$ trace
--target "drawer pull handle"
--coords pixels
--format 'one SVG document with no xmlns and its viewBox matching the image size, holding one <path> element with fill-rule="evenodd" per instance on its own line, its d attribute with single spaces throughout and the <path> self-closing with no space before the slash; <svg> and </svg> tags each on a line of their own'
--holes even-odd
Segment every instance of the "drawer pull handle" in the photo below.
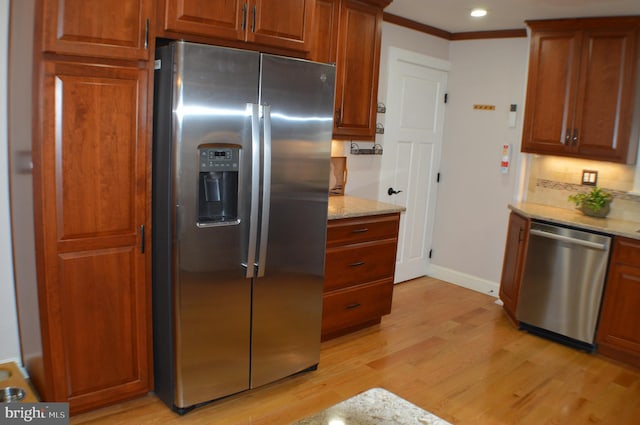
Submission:
<svg viewBox="0 0 640 425">
<path fill-rule="evenodd" d="M 361 304 L 359 303 L 354 303 L 346 306 L 345 309 L 349 310 L 357 308 L 361 306 Z"/>
<path fill-rule="evenodd" d="M 352 233 L 364 233 L 368 232 L 369 229 L 367 228 L 359 228 L 361 229 L 356 229 L 352 230 Z"/>
<path fill-rule="evenodd" d="M 349 267 L 357 267 L 361 266 L 365 264 L 365 262 L 359 261 L 361 262 L 357 262 L 355 263 L 349 264 Z"/>
</svg>

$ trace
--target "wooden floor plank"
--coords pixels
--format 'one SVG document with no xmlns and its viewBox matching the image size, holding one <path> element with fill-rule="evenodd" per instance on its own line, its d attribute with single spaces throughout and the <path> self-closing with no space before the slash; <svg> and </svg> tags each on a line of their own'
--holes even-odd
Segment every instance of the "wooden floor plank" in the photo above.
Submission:
<svg viewBox="0 0 640 425">
<path fill-rule="evenodd" d="M 373 387 L 382 387 L 455 424 L 491 425 L 514 424 L 520 425 L 557 424 L 640 424 L 640 370 L 612 361 L 601 356 L 582 352 L 515 329 L 492 297 L 429 278 L 422 278 L 395 286 L 392 314 L 384 317 L 381 324 L 323 343 L 319 369 L 201 407 L 181 417 L 173 413 L 152 395 L 72 417 L 71 424 L 151 424 L 195 424 L 270 425 L 289 424 Z"/>
</svg>

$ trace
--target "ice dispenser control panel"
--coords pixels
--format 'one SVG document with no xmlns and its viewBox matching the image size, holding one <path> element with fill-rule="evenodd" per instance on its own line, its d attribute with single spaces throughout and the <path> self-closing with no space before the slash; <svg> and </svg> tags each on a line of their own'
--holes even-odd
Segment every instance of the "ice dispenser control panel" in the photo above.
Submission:
<svg viewBox="0 0 640 425">
<path fill-rule="evenodd" d="M 239 224 L 240 220 L 238 216 L 238 201 L 240 150 L 239 146 L 202 145 L 197 148 L 199 153 L 198 204 L 198 227 L 206 227 Z"/>
<path fill-rule="evenodd" d="M 234 171 L 238 171 L 239 163 L 239 148 L 228 148 L 212 147 L 210 148 L 204 148 L 200 150 L 200 172 L 211 172 Z"/>
</svg>

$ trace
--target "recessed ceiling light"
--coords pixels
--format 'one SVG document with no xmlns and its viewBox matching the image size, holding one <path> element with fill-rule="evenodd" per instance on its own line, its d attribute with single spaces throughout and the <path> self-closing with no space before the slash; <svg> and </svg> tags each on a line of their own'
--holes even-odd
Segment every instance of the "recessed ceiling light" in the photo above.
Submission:
<svg viewBox="0 0 640 425">
<path fill-rule="evenodd" d="M 477 9 L 473 9 L 470 14 L 473 17 L 482 17 L 486 15 L 487 15 L 487 10 L 478 8 Z"/>
</svg>

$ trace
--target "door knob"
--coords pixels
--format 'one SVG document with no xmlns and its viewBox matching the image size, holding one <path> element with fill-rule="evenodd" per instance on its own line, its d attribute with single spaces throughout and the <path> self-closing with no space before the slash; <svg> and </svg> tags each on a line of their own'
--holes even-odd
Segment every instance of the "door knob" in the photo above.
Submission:
<svg viewBox="0 0 640 425">
<path fill-rule="evenodd" d="M 402 190 L 398 190 L 398 191 L 395 190 L 391 187 L 389 187 L 387 191 L 388 195 L 390 196 L 396 194 L 398 194 L 402 192 Z"/>
</svg>

